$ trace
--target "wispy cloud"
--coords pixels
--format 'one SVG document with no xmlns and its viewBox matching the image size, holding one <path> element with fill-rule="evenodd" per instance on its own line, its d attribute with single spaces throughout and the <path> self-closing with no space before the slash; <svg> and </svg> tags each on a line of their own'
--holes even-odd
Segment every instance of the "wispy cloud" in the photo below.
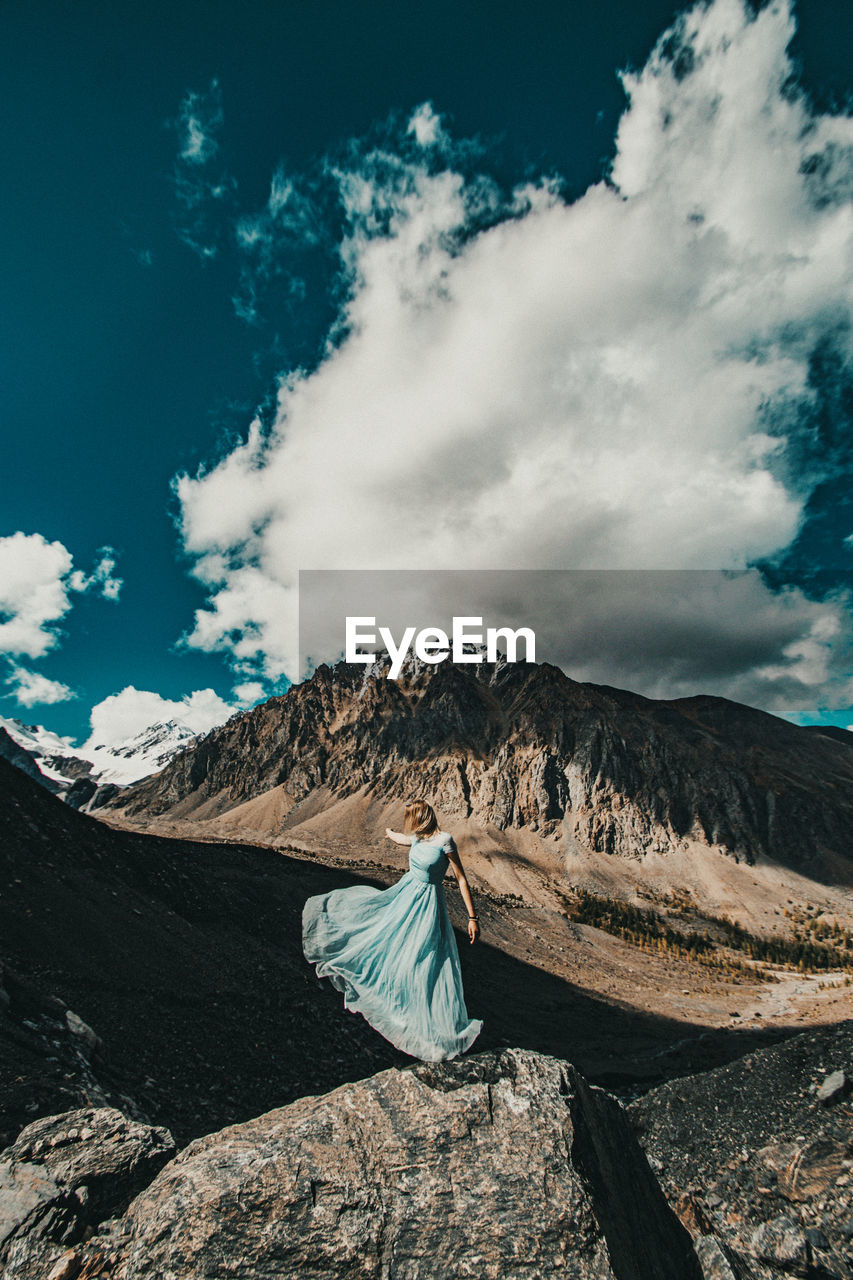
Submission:
<svg viewBox="0 0 853 1280">
<path fill-rule="evenodd" d="M 295 576 L 299 567 L 548 567 L 741 569 L 783 556 L 802 527 L 809 495 L 835 462 L 820 445 L 818 425 L 834 376 L 848 373 L 851 361 L 853 119 L 814 112 L 794 87 L 787 49 L 795 24 L 784 2 L 754 12 L 739 0 L 698 5 L 663 36 L 641 73 L 623 76 L 628 103 L 619 125 L 611 174 L 569 205 L 551 178 L 504 193 L 488 174 L 461 162 L 432 106 L 418 107 L 392 145 L 356 147 L 329 166 L 344 219 L 338 251 L 345 299 L 319 367 L 282 376 L 273 428 L 253 424 L 245 441 L 210 471 L 176 478 L 184 543 L 210 596 L 187 642 L 230 655 L 242 680 L 296 673 Z M 789 676 L 816 699 L 820 651 L 807 649 L 823 626 L 850 626 L 837 601 L 813 604 L 800 592 L 793 612 L 801 631 L 784 641 L 815 660 L 786 663 Z M 270 210 L 256 241 L 274 256 L 278 233 Z M 735 626 L 744 618 L 734 594 L 719 599 Z M 832 351 L 822 381 L 813 376 L 816 350 Z M 743 671 L 773 666 L 772 645 Z M 245 224 L 247 253 L 256 230 Z"/>
<path fill-rule="evenodd" d="M 37 702 L 53 703 L 75 696 L 67 686 L 21 667 L 16 660 L 22 658 L 39 659 L 61 643 L 60 624 L 71 608 L 73 594 L 92 592 L 110 600 L 118 600 L 123 581 L 115 576 L 116 556 L 110 547 L 100 548 L 98 561 L 90 574 L 74 568 L 72 555 L 60 541 L 47 541 L 41 534 L 19 533 L 0 538 L 0 656 L 10 664 L 7 685 L 23 705 L 30 706 Z"/>
<path fill-rule="evenodd" d="M 257 324 L 261 321 L 263 302 L 270 290 L 275 290 L 279 304 L 286 297 L 298 302 L 304 297 L 305 283 L 299 272 L 298 263 L 307 250 L 317 245 L 326 236 L 318 203 L 316 186 L 305 178 L 289 177 L 284 167 L 279 166 L 274 173 L 267 202 L 260 211 L 242 216 L 235 223 L 235 239 L 240 258 L 240 280 L 232 302 L 238 316 L 249 323 Z"/>
<path fill-rule="evenodd" d="M 178 151 L 175 166 L 176 193 L 179 209 L 178 232 L 186 244 L 203 260 L 215 257 L 222 243 L 224 215 L 228 213 L 236 187 L 236 180 L 219 161 L 220 137 L 224 123 L 221 87 L 217 79 L 213 79 L 206 91 L 188 91 L 181 103 L 177 118 L 170 122 L 177 135 Z"/>
<path fill-rule="evenodd" d="M 117 563 L 114 551 L 110 548 L 101 548 L 98 553 L 100 557 L 91 574 L 87 574 L 80 570 L 73 571 L 68 578 L 68 583 L 71 590 L 77 592 L 84 592 L 92 590 L 109 600 L 118 600 L 124 580 L 115 577 L 114 573 Z"/>
<path fill-rule="evenodd" d="M 407 133 L 413 135 L 420 146 L 425 148 L 439 145 L 449 140 L 442 124 L 441 119 L 429 101 L 420 105 L 411 116 L 407 128 Z"/>
</svg>

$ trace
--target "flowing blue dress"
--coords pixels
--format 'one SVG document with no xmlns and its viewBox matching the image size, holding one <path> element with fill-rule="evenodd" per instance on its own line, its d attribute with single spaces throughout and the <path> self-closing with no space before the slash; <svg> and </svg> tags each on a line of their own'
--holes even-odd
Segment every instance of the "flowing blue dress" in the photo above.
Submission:
<svg viewBox="0 0 853 1280">
<path fill-rule="evenodd" d="M 409 850 L 409 869 L 394 885 L 384 890 L 365 885 L 342 888 L 307 899 L 302 916 L 303 952 L 320 978 L 328 978 L 344 995 L 344 1008 L 362 1014 L 371 1026 L 400 1050 L 421 1060 L 438 1061 L 455 1057 L 469 1048 L 482 1028 L 482 1021 L 469 1019 L 464 1000 L 459 956 L 442 882 L 449 865 L 446 849 L 454 850 L 453 838 L 442 831 L 424 841 L 414 838 Z"/>
</svg>

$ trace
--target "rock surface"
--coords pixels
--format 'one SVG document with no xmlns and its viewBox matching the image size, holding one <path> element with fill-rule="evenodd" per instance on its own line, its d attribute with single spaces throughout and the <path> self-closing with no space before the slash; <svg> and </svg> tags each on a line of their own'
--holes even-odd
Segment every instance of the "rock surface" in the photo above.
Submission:
<svg viewBox="0 0 853 1280">
<path fill-rule="evenodd" d="M 253 1280 L 352 1277 L 362 1280 L 440 1280 L 468 1276 L 511 1280 L 556 1275 L 582 1280 L 766 1280 L 797 1276 L 812 1280 L 848 1280 L 853 1274 L 851 1171 L 853 1164 L 853 1103 L 838 1097 L 829 1111 L 816 1097 L 821 1080 L 853 1053 L 853 1022 L 805 1034 L 703 1075 L 671 1081 L 626 1107 L 586 1081 L 571 1063 L 529 1051 L 508 1048 L 445 1062 L 390 1069 L 196 1139 L 173 1157 L 169 1133 L 133 1124 L 113 1109 L 91 1109 L 35 1122 L 0 1158 L 0 1220 L 6 1257 L 0 1280 L 85 1280 L 99 1276 L 117 1280 L 199 1280 L 203 1277 L 252 1274 Z"/>
<path fill-rule="evenodd" d="M 526 1051 L 506 1050 L 453 1061 L 390 1070 L 320 1097 L 310 1097 L 192 1142 L 135 1198 L 121 1223 L 79 1254 L 84 1265 L 97 1256 L 119 1280 L 245 1275 L 249 1257 L 253 1278 L 451 1280 L 466 1276 L 500 1280 L 557 1275 L 577 1280 L 702 1280 L 702 1272 L 689 1235 L 668 1205 L 617 1101 L 586 1083 L 570 1064 Z"/>
<path fill-rule="evenodd" d="M 168 1130 L 135 1123 L 115 1108 L 86 1108 L 40 1119 L 27 1126 L 0 1157 L 0 1267 L 3 1280 L 42 1277 L 59 1264 L 70 1243 L 85 1239 L 102 1220 L 124 1211 L 132 1197 L 147 1184 L 176 1151 Z"/>
<path fill-rule="evenodd" d="M 409 665 L 398 681 L 387 679 L 382 666 L 320 666 L 310 680 L 231 720 L 176 757 L 160 774 L 114 797 L 113 809 L 126 817 L 215 818 L 263 795 L 277 794 L 267 835 L 279 835 L 300 818 L 366 787 L 375 796 L 429 795 L 444 815 L 472 819 L 500 830 L 525 828 L 548 835 L 564 827 L 571 841 L 591 851 L 630 856 L 685 849 L 691 840 L 751 862 L 765 855 L 813 874 L 833 855 L 847 856 L 853 815 L 853 733 L 839 739 L 720 698 L 698 697 L 662 702 L 612 688 L 577 683 L 549 664 Z"/>
<path fill-rule="evenodd" d="M 845 1278 L 853 1275 L 853 1102 L 837 1089 L 830 1105 L 820 1099 L 824 1082 L 853 1066 L 853 1021 L 800 1034 L 781 1044 L 750 1053 L 730 1065 L 662 1084 L 625 1108 L 668 1196 L 695 1237 L 711 1233 L 735 1260 L 734 1275 L 768 1277 L 787 1275 Z"/>
</svg>

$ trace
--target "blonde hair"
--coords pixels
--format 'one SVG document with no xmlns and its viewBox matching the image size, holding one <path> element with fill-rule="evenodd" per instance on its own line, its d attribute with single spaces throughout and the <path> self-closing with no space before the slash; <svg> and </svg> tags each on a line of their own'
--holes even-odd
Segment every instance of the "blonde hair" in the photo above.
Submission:
<svg viewBox="0 0 853 1280">
<path fill-rule="evenodd" d="M 417 836 L 430 836 L 438 830 L 438 822 L 434 810 L 428 802 L 421 800 L 406 801 L 405 807 L 404 830 Z"/>
</svg>

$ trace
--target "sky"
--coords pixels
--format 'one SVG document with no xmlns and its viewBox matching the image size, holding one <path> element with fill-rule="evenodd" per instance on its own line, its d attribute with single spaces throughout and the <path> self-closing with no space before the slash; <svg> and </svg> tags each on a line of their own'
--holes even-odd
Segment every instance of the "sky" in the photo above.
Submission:
<svg viewBox="0 0 853 1280">
<path fill-rule="evenodd" d="M 662 697 L 720 693 L 801 722 L 853 724 L 852 316 L 853 11 L 845 0 L 686 6 L 606 0 L 554 3 L 244 3 L 8 3 L 4 5 L 0 329 L 3 460 L 0 478 L 0 712 L 76 738 L 118 741 L 156 720 L 178 717 L 199 732 L 303 677 L 296 632 L 299 570 L 478 571 L 480 590 L 458 606 L 485 616 L 502 608 L 494 570 L 529 571 L 519 611 L 549 615 L 550 656 L 574 676 Z M 555 597 L 552 570 L 571 570 L 569 595 Z"/>
</svg>

